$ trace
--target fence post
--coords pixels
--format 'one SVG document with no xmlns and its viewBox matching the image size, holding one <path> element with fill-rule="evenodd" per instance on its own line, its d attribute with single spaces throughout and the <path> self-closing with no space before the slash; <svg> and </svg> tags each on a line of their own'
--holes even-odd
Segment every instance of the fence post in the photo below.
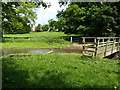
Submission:
<svg viewBox="0 0 120 90">
<path fill-rule="evenodd" d="M 83 54 L 85 52 L 86 54 L 85 47 L 85 40 L 84 36 L 82 41 L 83 45 Z"/>
<path fill-rule="evenodd" d="M 14 37 L 11 38 L 14 40 Z"/>
<path fill-rule="evenodd" d="M 70 39 L 70 40 L 72 44 L 72 36 Z"/>
<path fill-rule="evenodd" d="M 104 45 L 104 38 L 102 40 Z"/>
<path fill-rule="evenodd" d="M 94 41 L 94 43 L 98 42 L 95 40 L 97 40 L 95 36 Z"/>
<path fill-rule="evenodd" d="M 82 41 L 84 49 L 85 47 L 85 38 L 83 36 L 83 41 Z"/>
</svg>

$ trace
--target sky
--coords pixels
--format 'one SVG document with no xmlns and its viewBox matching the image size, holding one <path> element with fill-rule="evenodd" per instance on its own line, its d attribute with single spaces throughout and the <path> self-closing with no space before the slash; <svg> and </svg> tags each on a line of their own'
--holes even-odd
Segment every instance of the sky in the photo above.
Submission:
<svg viewBox="0 0 120 90">
<path fill-rule="evenodd" d="M 50 2 L 51 4 L 52 5 L 48 8 L 44 9 L 43 7 L 39 8 L 36 10 L 37 18 L 35 21 L 36 22 L 35 25 L 42 24 L 40 25 L 48 24 L 48 20 L 51 19 L 57 20 L 56 15 L 57 15 L 57 11 L 61 11 L 62 9 L 66 9 L 67 5 L 65 6 L 60 7 L 58 1 L 59 0 L 46 0 L 46 2 Z"/>
</svg>

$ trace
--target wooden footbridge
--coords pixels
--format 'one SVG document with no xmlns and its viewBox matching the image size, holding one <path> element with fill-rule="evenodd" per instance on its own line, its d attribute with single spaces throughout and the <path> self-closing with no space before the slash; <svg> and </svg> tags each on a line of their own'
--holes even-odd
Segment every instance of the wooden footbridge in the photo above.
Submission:
<svg viewBox="0 0 120 90">
<path fill-rule="evenodd" d="M 82 41 L 81 44 L 82 42 L 83 50 L 83 54 L 86 56 L 98 56 L 102 58 L 103 58 L 119 51 L 120 51 L 120 37 L 81 37 Z M 71 42 L 73 40 L 71 37 Z"/>
</svg>

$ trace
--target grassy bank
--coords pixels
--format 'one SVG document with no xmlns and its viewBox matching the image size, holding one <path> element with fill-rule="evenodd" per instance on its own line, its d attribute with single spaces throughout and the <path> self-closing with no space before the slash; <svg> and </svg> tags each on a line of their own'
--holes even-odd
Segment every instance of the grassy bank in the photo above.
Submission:
<svg viewBox="0 0 120 90">
<path fill-rule="evenodd" d="M 32 32 L 28 34 L 7 34 L 3 36 L 6 37 L 32 37 L 29 39 L 3 39 L 2 47 L 5 48 L 64 48 L 68 47 L 71 43 L 62 39 L 62 37 L 66 37 L 71 35 L 67 35 L 62 32 Z"/>
<path fill-rule="evenodd" d="M 28 88 L 40 88 L 44 87 L 49 88 L 117 88 L 118 86 L 118 64 L 117 66 L 118 62 L 117 60 L 102 59 L 95 57 L 91 59 L 83 56 L 79 54 L 65 54 L 67 55 L 60 54 L 56 54 L 53 53 L 49 54 L 34 54 L 26 56 L 11 56 L 11 55 L 3 57 L 3 88 L 7 87 L 12 88 L 12 87 L 17 88 L 25 87 Z"/>
</svg>

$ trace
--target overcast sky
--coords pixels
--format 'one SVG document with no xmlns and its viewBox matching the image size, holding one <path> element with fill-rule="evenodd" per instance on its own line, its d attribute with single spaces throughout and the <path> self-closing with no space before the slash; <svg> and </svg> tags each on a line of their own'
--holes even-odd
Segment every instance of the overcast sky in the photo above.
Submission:
<svg viewBox="0 0 120 90">
<path fill-rule="evenodd" d="M 64 6 L 60 7 L 59 6 L 58 0 L 45 0 L 48 2 L 49 1 L 51 4 L 50 8 L 43 9 L 45 8 L 42 7 L 37 9 L 36 14 L 37 12 L 37 19 L 35 20 L 36 24 L 37 26 L 37 24 L 41 24 L 42 25 L 47 24 L 49 19 L 52 19 L 56 20 L 57 18 L 56 17 L 57 11 L 61 11 L 61 10 L 66 8 L 68 6 Z"/>
</svg>

